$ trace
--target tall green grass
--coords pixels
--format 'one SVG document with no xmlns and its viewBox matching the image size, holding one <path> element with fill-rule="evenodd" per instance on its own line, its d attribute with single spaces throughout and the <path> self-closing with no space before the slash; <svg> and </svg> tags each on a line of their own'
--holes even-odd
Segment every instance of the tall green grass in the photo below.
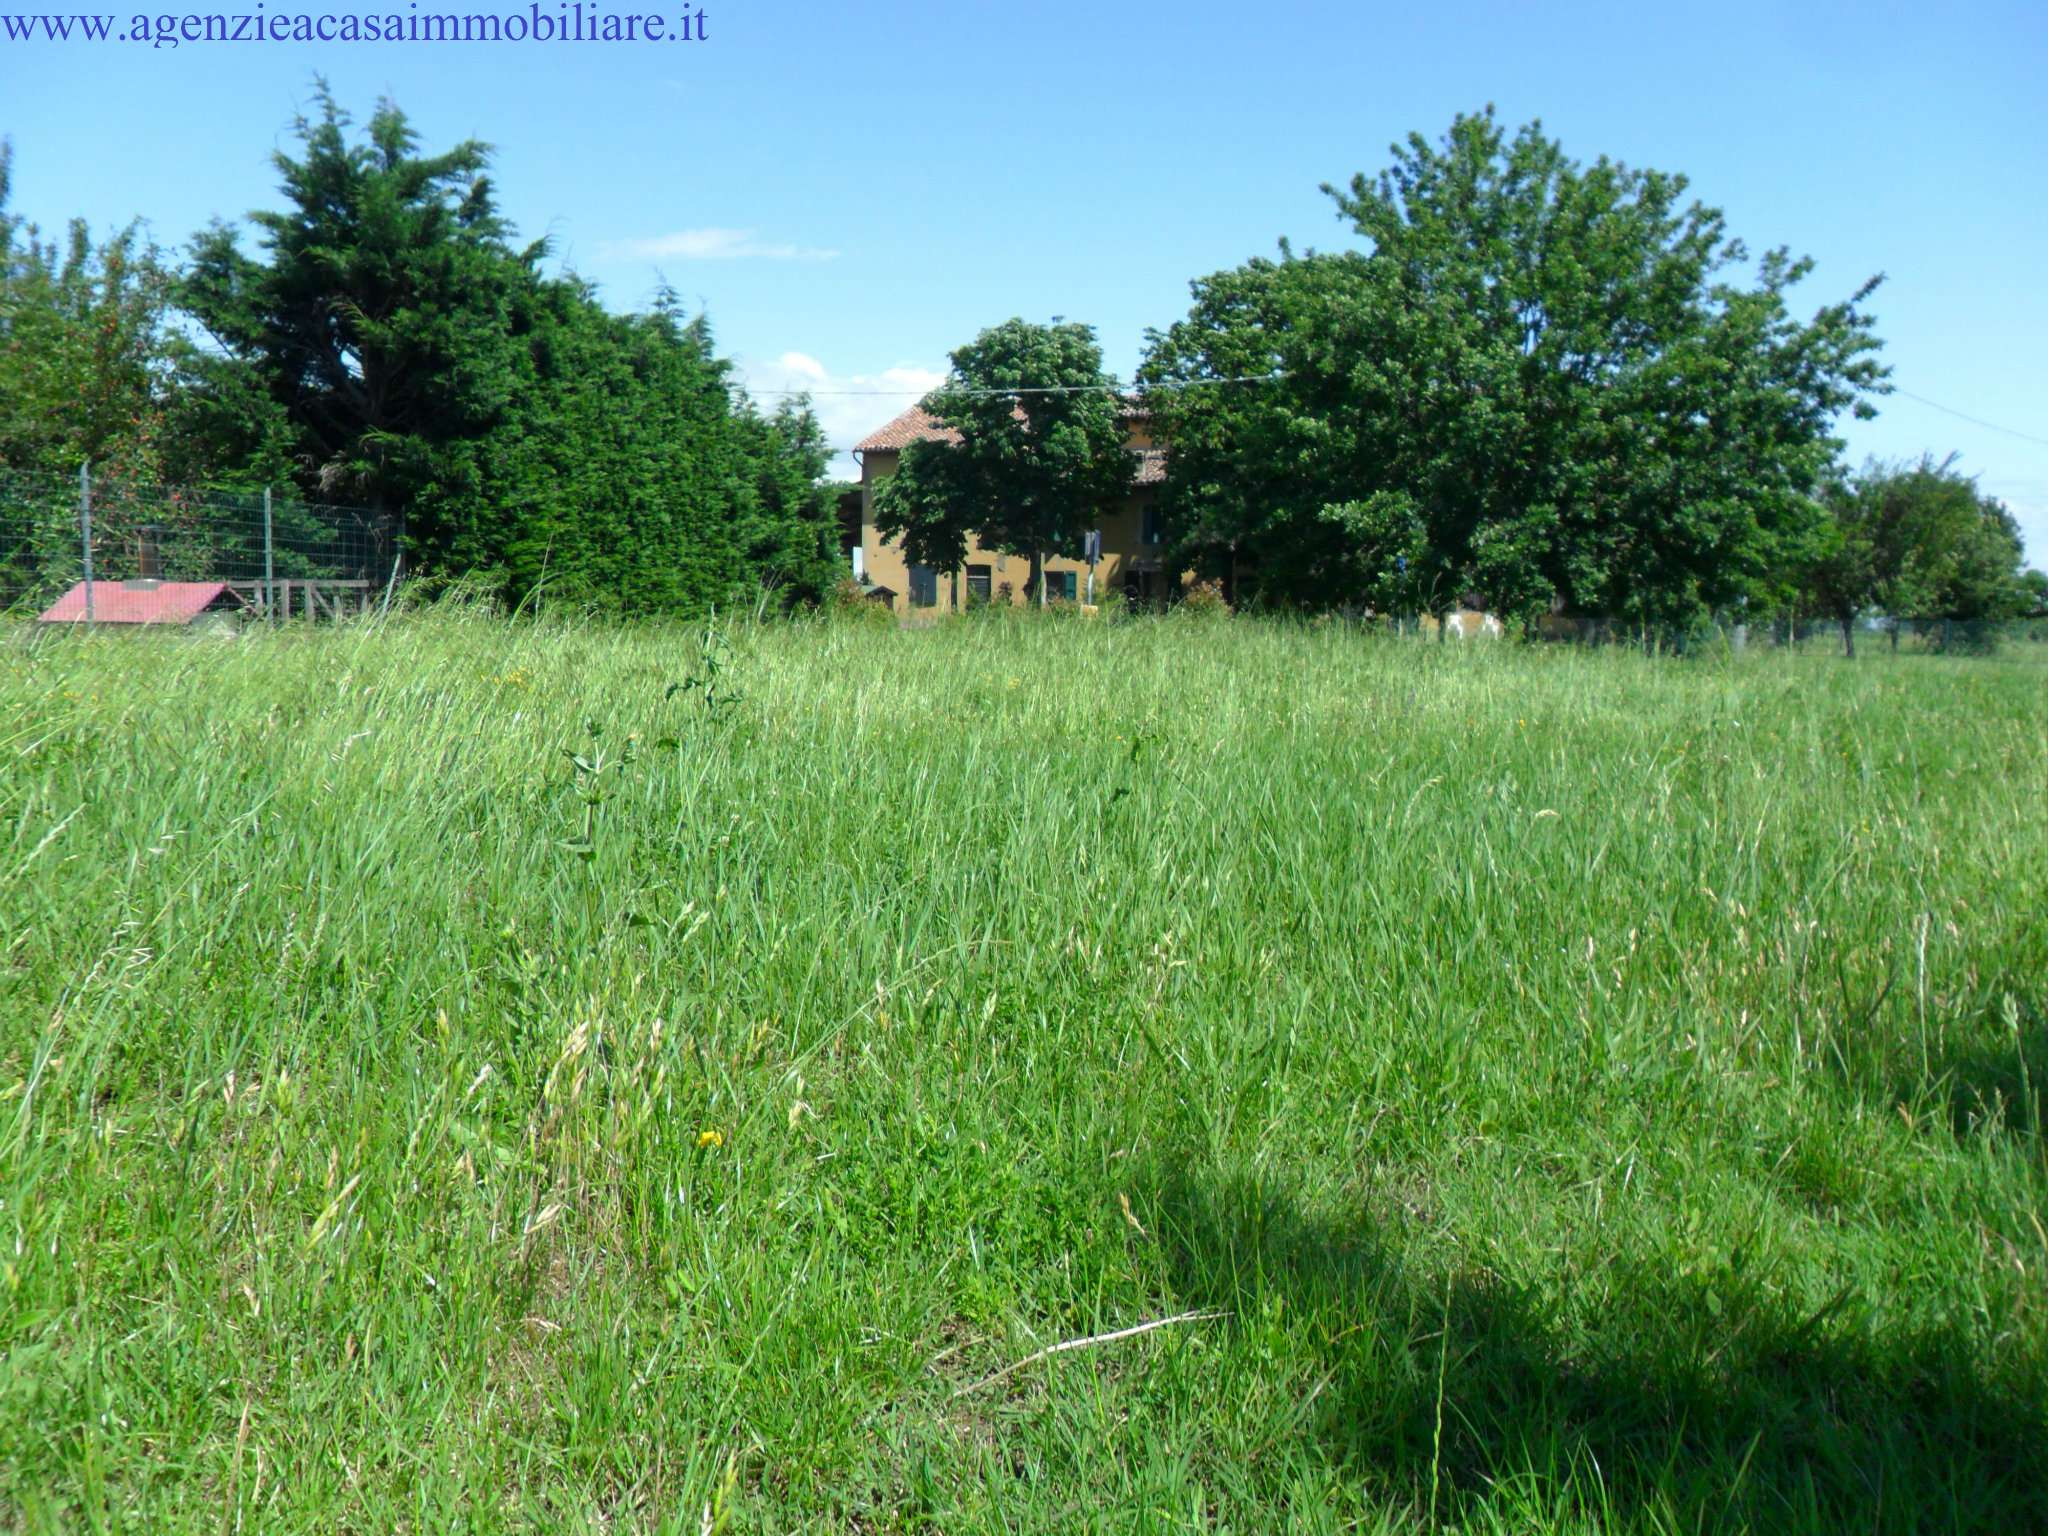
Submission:
<svg viewBox="0 0 2048 1536">
<path fill-rule="evenodd" d="M 1596 1531 L 2047 1530 L 2048 720 L 2041 667 L 2029 658 L 1695 659 L 1377 641 L 1346 629 L 1181 620 L 623 631 L 443 613 L 376 627 L 244 637 L 6 637 L 0 705 L 0 1528 L 150 1531 Z M 1052 1344 L 1192 1313 L 1194 1318 L 999 1371 Z"/>
</svg>

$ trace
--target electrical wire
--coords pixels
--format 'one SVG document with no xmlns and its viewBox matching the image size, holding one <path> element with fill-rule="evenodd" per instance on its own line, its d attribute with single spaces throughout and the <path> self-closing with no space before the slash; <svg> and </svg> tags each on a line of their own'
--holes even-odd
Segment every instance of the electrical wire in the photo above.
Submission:
<svg viewBox="0 0 2048 1536">
<path fill-rule="evenodd" d="M 1166 381 L 1134 387 L 1108 384 L 1005 388 L 950 388 L 944 384 L 923 388 L 864 390 L 825 390 L 756 388 L 742 379 L 739 384 L 751 395 L 816 398 L 918 398 L 939 391 L 970 398 L 993 398 L 1090 393 L 1131 394 L 1141 395 L 1157 391 L 1173 391 L 1196 387 L 1276 382 L 1286 378 L 1286 374 L 1276 374 Z"/>
<path fill-rule="evenodd" d="M 1133 389 L 1118 385 L 1075 385 L 1003 389 L 987 388 L 953 389 L 947 392 L 969 398 L 984 398 L 1107 392 L 1119 394 L 1179 390 L 1199 386 L 1256 384 L 1282 381 L 1288 376 L 1283 373 L 1156 382 Z M 787 398 L 920 398 L 935 391 L 928 389 L 841 390 L 759 389 L 742 382 L 749 394 Z M 1896 386 L 1889 392 L 1981 428 L 2048 448 L 2048 438 L 1991 422 Z"/>
<path fill-rule="evenodd" d="M 2041 446 L 2048 447 L 2048 439 L 2015 429 L 1999 425 L 1941 404 L 1925 397 L 1895 386 L 1893 392 L 1903 397 L 1948 415 L 1988 430 Z"/>
</svg>

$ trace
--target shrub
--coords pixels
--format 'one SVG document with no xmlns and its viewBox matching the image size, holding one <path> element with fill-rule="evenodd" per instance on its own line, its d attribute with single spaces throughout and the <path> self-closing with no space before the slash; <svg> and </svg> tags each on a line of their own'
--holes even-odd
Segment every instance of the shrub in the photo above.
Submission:
<svg viewBox="0 0 2048 1536">
<path fill-rule="evenodd" d="M 1222 617 L 1230 615 L 1231 607 L 1225 597 L 1221 582 L 1212 579 L 1200 582 L 1189 588 L 1178 605 L 1179 611 L 1192 617 Z"/>
<path fill-rule="evenodd" d="M 826 595 L 825 610 L 828 618 L 834 622 L 875 625 L 894 624 L 894 613 L 890 605 L 867 595 L 856 580 L 849 576 L 841 578 Z"/>
</svg>

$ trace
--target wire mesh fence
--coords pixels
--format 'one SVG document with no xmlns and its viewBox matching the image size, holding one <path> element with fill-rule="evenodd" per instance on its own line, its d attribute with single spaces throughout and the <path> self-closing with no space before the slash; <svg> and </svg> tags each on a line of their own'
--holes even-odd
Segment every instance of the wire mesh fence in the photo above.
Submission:
<svg viewBox="0 0 2048 1536">
<path fill-rule="evenodd" d="M 401 574 L 400 527 L 395 515 L 366 507 L 308 502 L 292 488 L 240 491 L 145 484 L 95 474 L 88 465 L 72 477 L 0 469 L 0 613 L 28 613 L 54 623 L 187 625 L 344 618 L 386 604 Z M 2011 646 L 2048 655 L 2048 616 L 2000 620 L 1871 616 L 1856 621 L 1855 650 L 1985 655 Z M 1838 623 L 1806 617 L 1719 625 L 1714 633 L 1729 643 L 1841 652 L 1846 640 Z M 1538 624 L 1538 637 L 1596 643 L 1649 644 L 1683 653 L 1700 643 L 1693 635 L 1659 639 L 1607 621 L 1575 619 L 1567 632 Z"/>
<path fill-rule="evenodd" d="M 1856 621 L 1851 632 L 1856 653 L 1924 654 L 1969 656 L 2048 645 L 2048 617 L 1989 619 L 1873 615 Z M 1847 638 L 1838 622 L 1801 620 L 1792 625 L 1781 620 L 1767 628 L 1766 637 L 1780 646 L 1838 654 L 1847 650 Z"/>
<path fill-rule="evenodd" d="M 1877 638 L 1892 650 L 1956 654 L 1985 654 L 2005 648 L 2048 643 L 2048 617 L 1992 620 L 1933 618 L 1883 620 Z"/>
<path fill-rule="evenodd" d="M 374 509 L 307 502 L 293 490 L 239 492 L 134 483 L 95 476 L 88 466 L 74 478 L 0 471 L 0 610 L 30 610 L 52 623 L 181 624 L 340 617 L 363 612 L 384 599 L 400 572 L 397 519 Z"/>
</svg>

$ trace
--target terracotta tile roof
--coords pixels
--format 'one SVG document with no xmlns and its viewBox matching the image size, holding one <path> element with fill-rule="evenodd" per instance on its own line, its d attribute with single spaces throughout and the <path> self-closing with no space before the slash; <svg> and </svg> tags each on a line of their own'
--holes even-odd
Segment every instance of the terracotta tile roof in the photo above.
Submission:
<svg viewBox="0 0 2048 1536">
<path fill-rule="evenodd" d="M 961 441 L 960 434 L 954 429 L 945 426 L 920 406 L 913 406 L 857 444 L 852 451 L 856 453 L 879 451 L 900 451 L 914 441 L 933 440 L 957 444 Z"/>
<path fill-rule="evenodd" d="M 114 581 L 96 581 L 93 590 L 93 621 L 112 624 L 189 623 L 226 592 L 226 583 L 167 581 L 131 584 Z M 85 585 L 81 580 L 39 617 L 42 622 L 85 622 Z"/>
</svg>

